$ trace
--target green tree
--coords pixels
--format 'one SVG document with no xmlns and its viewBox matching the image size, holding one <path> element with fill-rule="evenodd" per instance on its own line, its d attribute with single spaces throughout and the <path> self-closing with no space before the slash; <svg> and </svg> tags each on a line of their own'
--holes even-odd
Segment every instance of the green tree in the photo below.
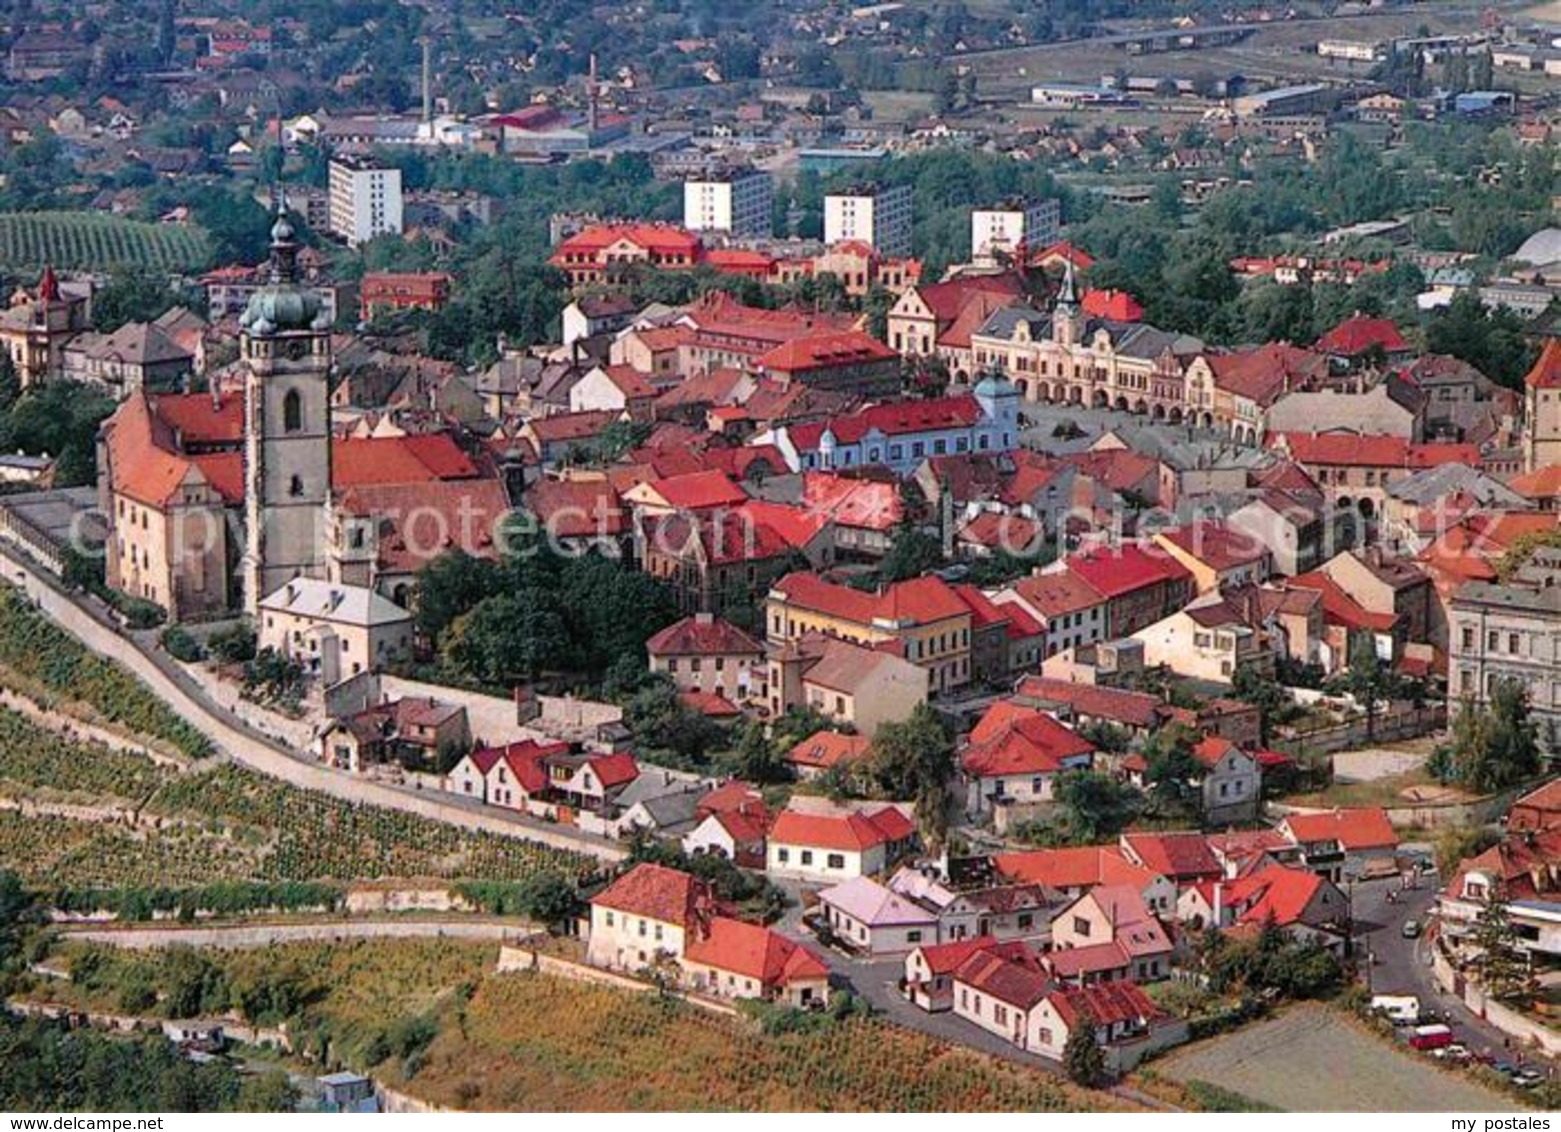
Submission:
<svg viewBox="0 0 1561 1132">
<path fill-rule="evenodd" d="M 649 753 L 652 760 L 693 767 L 703 766 L 707 754 L 722 738 L 721 729 L 707 717 L 682 702 L 672 681 L 664 674 L 653 675 L 625 706 L 624 719 L 638 746 Z"/>
<path fill-rule="evenodd" d="M 1072 838 L 1081 843 L 1094 843 L 1113 839 L 1133 821 L 1139 810 L 1140 795 L 1133 788 L 1099 771 L 1076 770 L 1063 773 L 1057 781 L 1056 796 L 1063 809 Z"/>
<path fill-rule="evenodd" d="M 1250 664 L 1242 664 L 1235 669 L 1232 681 L 1234 697 L 1257 707 L 1259 713 L 1260 743 L 1266 747 L 1272 742 L 1273 730 L 1282 711 L 1290 705 L 1290 701 L 1277 681 L 1265 675 Z"/>
<path fill-rule="evenodd" d="M 731 766 L 733 774 L 740 779 L 757 784 L 770 784 L 788 781 L 792 776 L 790 767 L 782 757 L 783 751 L 776 742 L 765 734 L 764 725 L 755 719 L 745 724 L 733 755 Z"/>
<path fill-rule="evenodd" d="M 565 924 L 580 912 L 581 904 L 579 894 L 574 884 L 568 877 L 553 871 L 540 871 L 521 881 L 516 895 L 518 910 L 524 915 L 554 930 Z"/>
<path fill-rule="evenodd" d="M 1472 940 L 1481 952 L 1477 964 L 1485 989 L 1498 1000 L 1515 1001 L 1532 995 L 1535 984 L 1533 972 L 1528 956 L 1512 923 L 1506 901 L 1498 894 L 1492 894 L 1479 914 Z"/>
<path fill-rule="evenodd" d="M 1197 737 L 1187 725 L 1174 722 L 1157 730 L 1143 746 L 1142 753 L 1146 766 L 1144 778 L 1149 787 L 1149 795 L 1158 808 L 1177 810 L 1185 806 L 1190 795 L 1192 782 L 1201 776 L 1202 768 L 1192 753 Z"/>
<path fill-rule="evenodd" d="M 450 624 L 442 656 L 458 673 L 474 681 L 502 688 L 518 681 L 534 681 L 544 668 L 564 654 L 569 642 L 564 620 L 552 595 L 530 588 L 487 598 Z"/>
<path fill-rule="evenodd" d="M 500 592 L 501 576 L 493 563 L 472 556 L 460 549 L 454 549 L 434 558 L 419 569 L 417 580 L 418 600 L 415 611 L 415 624 L 419 634 L 436 645 L 450 624 L 484 599 Z"/>
<path fill-rule="evenodd" d="M 1063 1065 L 1068 1076 L 1074 1083 L 1087 1088 L 1097 1088 L 1106 1081 L 1106 1069 L 1104 1055 L 1097 1037 L 1095 1020 L 1088 1010 L 1082 1010 L 1071 1028 L 1063 1049 Z"/>
<path fill-rule="evenodd" d="M 292 1084 L 286 1070 L 272 1069 L 256 1075 L 244 1078 L 240 1086 L 236 1106 L 238 1110 L 246 1112 L 290 1112 L 295 1110 L 301 1094 Z"/>
<path fill-rule="evenodd" d="M 917 704 L 908 719 L 883 724 L 876 732 L 863 768 L 865 776 L 877 790 L 891 798 L 914 799 L 918 823 L 925 844 L 930 848 L 942 845 L 948 826 L 948 785 L 954 773 L 954 744 L 943 721 L 928 704 Z"/>
<path fill-rule="evenodd" d="M 1356 633 L 1351 642 L 1349 652 L 1349 665 L 1343 676 L 1336 681 L 1336 687 L 1352 696 L 1361 708 L 1366 722 L 1366 738 L 1368 743 L 1374 740 L 1376 723 L 1383 703 L 1395 695 L 1399 686 L 1395 674 L 1378 658 L 1374 636 L 1369 633 Z"/>
<path fill-rule="evenodd" d="M 1466 700 L 1455 719 L 1449 744 L 1451 776 L 1468 788 L 1482 793 L 1498 790 L 1521 783 L 1537 771 L 1539 763 L 1538 727 L 1533 719 L 1526 686 L 1515 680 L 1503 678 L 1495 682 L 1487 704 L 1482 710 Z"/>
</svg>

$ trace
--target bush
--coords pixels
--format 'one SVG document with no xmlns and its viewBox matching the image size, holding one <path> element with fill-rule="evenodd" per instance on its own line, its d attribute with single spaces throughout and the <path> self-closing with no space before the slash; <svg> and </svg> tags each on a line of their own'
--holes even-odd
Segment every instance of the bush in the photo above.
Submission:
<svg viewBox="0 0 1561 1132">
<path fill-rule="evenodd" d="M 255 630 L 246 623 L 238 623 L 212 634 L 208 639 L 208 648 L 211 654 L 219 663 L 226 664 L 246 663 L 254 659 L 257 649 L 257 636 Z"/>
<path fill-rule="evenodd" d="M 186 630 L 178 626 L 170 626 L 162 632 L 160 640 L 163 648 L 177 660 L 187 663 L 195 663 L 204 659 L 205 651 L 199 642 Z"/>
</svg>

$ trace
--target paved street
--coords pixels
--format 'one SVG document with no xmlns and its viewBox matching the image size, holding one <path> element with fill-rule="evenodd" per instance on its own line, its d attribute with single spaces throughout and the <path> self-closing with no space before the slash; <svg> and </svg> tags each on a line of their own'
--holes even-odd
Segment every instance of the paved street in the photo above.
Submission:
<svg viewBox="0 0 1561 1132">
<path fill-rule="evenodd" d="M 1433 875 L 1421 878 L 1421 888 L 1403 892 L 1398 903 L 1388 904 L 1385 896 L 1398 888 L 1398 879 L 1359 883 L 1354 886 L 1355 922 L 1375 960 L 1370 969 L 1369 989 L 1375 994 L 1413 994 L 1419 996 L 1423 1008 L 1446 1011 L 1456 1039 L 1475 1053 L 1488 1053 L 1500 1060 L 1515 1060 L 1504 1045 L 1506 1035 L 1474 1014 L 1456 996 L 1440 992 L 1430 967 L 1430 943 L 1424 936 L 1407 940 L 1402 934 L 1402 924 L 1412 917 L 1425 927 L 1440 883 Z"/>
</svg>

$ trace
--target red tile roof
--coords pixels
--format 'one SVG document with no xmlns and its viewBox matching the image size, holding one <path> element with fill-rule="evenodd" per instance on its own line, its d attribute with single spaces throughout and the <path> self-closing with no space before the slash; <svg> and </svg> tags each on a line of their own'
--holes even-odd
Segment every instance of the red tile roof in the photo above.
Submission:
<svg viewBox="0 0 1561 1132">
<path fill-rule="evenodd" d="M 998 871 L 1013 881 L 1039 884 L 1059 890 L 1089 888 L 1105 884 L 1130 884 L 1143 888 L 1158 879 L 1155 873 L 1126 859 L 1117 847 L 1087 846 L 1081 847 L 1017 851 L 997 854 L 993 859 Z"/>
<path fill-rule="evenodd" d="M 652 636 L 646 643 L 647 652 L 653 656 L 706 656 L 761 655 L 764 647 L 751 636 L 724 619 L 696 615 L 679 620 Z"/>
<path fill-rule="evenodd" d="M 221 394 L 214 405 L 211 393 L 159 394 L 150 398 L 154 413 L 165 424 L 176 433 L 182 448 L 212 444 L 240 444 L 244 438 L 244 398 L 237 393 Z"/>
<path fill-rule="evenodd" d="M 689 511 L 742 504 L 749 497 L 725 473 L 717 470 L 691 472 L 653 481 L 648 485 L 672 507 Z"/>
<path fill-rule="evenodd" d="M 623 224 L 619 225 L 593 225 L 562 241 L 557 247 L 552 258 L 561 264 L 566 256 L 579 255 L 594 257 L 610 246 L 625 241 L 659 255 L 682 255 L 693 259 L 699 255 L 702 245 L 698 237 L 684 229 L 670 225 L 652 224 Z"/>
<path fill-rule="evenodd" d="M 898 809 L 890 805 L 873 811 L 836 814 L 809 813 L 790 809 L 784 810 L 777 816 L 769 835 L 771 842 L 829 849 L 860 851 L 895 842 L 908 840 L 915 832 L 915 825 Z"/>
<path fill-rule="evenodd" d="M 1106 720 L 1141 729 L 1149 729 L 1160 725 L 1169 713 L 1168 706 L 1152 694 L 1031 675 L 1022 678 L 1016 689 L 1016 696 L 1031 699 L 1043 704 L 1068 705 L 1077 715 Z"/>
<path fill-rule="evenodd" d="M 862 758 L 867 754 L 872 742 L 863 735 L 847 735 L 833 731 L 822 731 L 800 741 L 787 751 L 784 760 L 794 766 L 816 769 L 826 769 Z"/>
<path fill-rule="evenodd" d="M 921 577 L 892 584 L 879 593 L 872 593 L 829 582 L 809 572 L 793 572 L 776 582 L 771 592 L 782 593 L 789 604 L 859 624 L 922 625 L 937 621 L 968 615 L 968 609 L 946 582 L 932 576 Z"/>
<path fill-rule="evenodd" d="M 548 776 L 542 762 L 547 756 L 569 753 L 568 743 L 552 743 L 540 744 L 534 740 L 525 740 L 494 748 L 482 748 L 471 755 L 484 774 L 497 762 L 503 761 L 522 789 L 529 794 L 539 793 L 548 787 Z"/>
<path fill-rule="evenodd" d="M 952 396 L 911 401 L 895 401 L 824 421 L 794 425 L 788 431 L 789 438 L 799 451 L 816 450 L 826 429 L 831 432 L 838 443 L 853 444 L 874 431 L 890 436 L 966 427 L 976 424 L 982 417 L 981 405 L 972 394 L 961 394 Z"/>
<path fill-rule="evenodd" d="M 495 479 L 465 479 L 459 480 L 354 486 L 338 493 L 336 509 L 343 514 L 377 519 L 377 562 L 382 569 L 393 572 L 410 572 L 456 547 L 475 558 L 495 558 L 498 548 L 495 536 L 511 509 L 503 484 Z"/>
<path fill-rule="evenodd" d="M 706 882 L 687 873 L 652 863 L 639 863 L 591 899 L 591 904 L 687 928 L 697 924 L 713 904 L 712 891 Z"/>
<path fill-rule="evenodd" d="M 1092 744 L 1052 717 L 1012 701 L 998 701 L 990 707 L 970 734 L 968 744 L 961 756 L 961 766 L 967 774 L 978 777 L 992 777 L 1056 773 L 1071 767 L 1090 765 L 1095 749 Z"/>
<path fill-rule="evenodd" d="M 684 690 L 678 693 L 679 700 L 686 707 L 712 719 L 729 719 L 741 716 L 742 710 L 719 691 Z"/>
<path fill-rule="evenodd" d="M 1191 578 L 1190 573 L 1163 550 L 1130 543 L 1117 547 L 1100 547 L 1074 554 L 1066 558 L 1067 569 L 1105 597 L 1115 598 L 1154 586 Z"/>
<path fill-rule="evenodd" d="M 480 470 L 446 433 L 402 437 L 340 438 L 333 441 L 331 447 L 333 489 L 342 491 L 352 487 L 427 482 L 437 480 L 476 478 Z"/>
<path fill-rule="evenodd" d="M 1307 465 L 1386 467 L 1421 469 L 1448 463 L 1461 463 L 1478 468 L 1481 459 L 1478 445 L 1461 443 L 1413 443 L 1402 437 L 1345 433 L 1310 433 L 1288 432 L 1269 434 L 1269 445 L 1286 449 L 1297 462 Z"/>
<path fill-rule="evenodd" d="M 836 367 L 848 367 L 895 359 L 898 355 L 884 344 L 863 331 L 846 330 L 811 334 L 779 345 L 759 357 L 755 364 L 763 370 L 790 373 Z"/>
<path fill-rule="evenodd" d="M 1052 984 L 1038 958 L 1027 952 L 1022 955 L 1015 953 L 1003 954 L 984 948 L 968 956 L 953 975 L 955 981 L 1018 1009 L 1027 1011 L 1045 998 Z"/>
<path fill-rule="evenodd" d="M 560 480 L 542 479 L 527 489 L 524 498 L 525 506 L 536 518 L 540 526 L 556 537 L 565 538 L 603 537 L 615 539 L 628 531 L 628 520 L 621 498 L 610 482 L 601 480 Z"/>
<path fill-rule="evenodd" d="M 704 512 L 676 512 L 648 518 L 644 524 L 647 545 L 679 558 L 694 556 L 696 542 L 705 561 L 712 565 L 764 561 L 781 558 L 794 548 L 767 522 L 756 521 L 745 511 L 718 508 Z"/>
<path fill-rule="evenodd" d="M 1103 604 L 1107 598 L 1081 577 L 1068 571 L 1026 577 L 1015 582 L 1011 587 L 1015 593 L 1047 619 L 1058 618 Z"/>
<path fill-rule="evenodd" d="M 828 979 L 828 967 L 816 953 L 767 928 L 722 916 L 712 918 L 708 931 L 685 946 L 684 957 L 688 962 L 753 979 L 766 987 L 785 986 L 794 981 Z"/>
<path fill-rule="evenodd" d="M 1277 926 L 1286 927 L 1301 922 L 1301 917 L 1326 881 L 1310 870 L 1289 868 L 1279 865 L 1271 865 L 1255 873 L 1229 882 L 1226 887 L 1225 903 L 1244 908 L 1237 920 L 1238 924 L 1262 925 L 1271 917 Z"/>
<path fill-rule="evenodd" d="M 1058 1015 L 1070 1029 L 1084 1019 L 1089 1019 L 1095 1026 L 1102 1027 L 1125 1023 L 1144 1023 L 1162 1017 L 1163 1013 L 1135 983 L 1125 980 L 1115 980 L 1079 987 L 1058 988 L 1048 997 Z"/>
<path fill-rule="evenodd" d="M 1091 316 L 1118 322 L 1140 322 L 1144 316 L 1144 307 L 1126 291 L 1091 289 L 1085 292 L 1081 303 L 1084 313 Z"/>
<path fill-rule="evenodd" d="M 1204 565 L 1217 572 L 1239 568 L 1260 562 L 1270 554 L 1268 548 L 1246 531 L 1234 528 L 1220 521 L 1198 521 L 1162 531 L 1159 536 Z"/>
<path fill-rule="evenodd" d="M 1348 852 L 1396 847 L 1399 842 L 1385 811 L 1380 806 L 1354 809 L 1338 809 L 1314 813 L 1291 813 L 1284 818 L 1282 824 L 1299 841 L 1308 843 L 1336 839 Z"/>
<path fill-rule="evenodd" d="M 930 974 L 934 976 L 953 974 L 971 956 L 978 952 L 992 952 L 1000 955 L 1027 950 L 1022 943 L 1015 942 L 1006 944 L 999 943 L 994 937 L 983 935 L 941 944 L 922 946 L 919 951 Z"/>
<path fill-rule="evenodd" d="M 1532 388 L 1561 388 L 1561 339 L 1547 338 L 1539 356 L 1525 376 L 1525 385 Z"/>
<path fill-rule="evenodd" d="M 962 525 L 955 534 L 960 542 L 1020 556 L 1030 555 L 1038 552 L 1044 542 L 1044 533 L 1041 524 L 1022 515 L 989 511 L 982 511 Z"/>
<path fill-rule="evenodd" d="M 1315 591 L 1321 595 L 1325 621 L 1350 629 L 1384 633 L 1392 631 L 1398 620 L 1397 615 L 1372 612 L 1364 608 L 1330 577 L 1321 571 L 1313 571 L 1292 577 L 1287 584 L 1291 588 Z"/>
<path fill-rule="evenodd" d="M 1222 867 L 1210 849 L 1204 836 L 1196 832 L 1172 832 L 1168 833 L 1124 833 L 1121 840 L 1131 853 L 1148 868 L 1177 882 L 1223 875 Z"/>
<path fill-rule="evenodd" d="M 1328 354 L 1346 357 L 1357 357 L 1376 347 L 1390 354 L 1404 351 L 1409 347 L 1395 324 L 1389 319 L 1372 318 L 1357 314 L 1337 325 L 1318 340 L 1316 348 Z"/>
</svg>

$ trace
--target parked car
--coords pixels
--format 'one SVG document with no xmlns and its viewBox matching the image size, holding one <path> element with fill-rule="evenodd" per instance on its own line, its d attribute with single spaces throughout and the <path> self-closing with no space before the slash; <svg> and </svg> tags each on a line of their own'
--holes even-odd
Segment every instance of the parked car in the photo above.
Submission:
<svg viewBox="0 0 1561 1132">
<path fill-rule="evenodd" d="M 1525 1089 L 1537 1088 L 1545 1079 L 1545 1075 L 1535 1068 L 1528 1066 L 1524 1066 L 1512 1073 L 1510 1078 L 1513 1084 Z"/>
<path fill-rule="evenodd" d="M 1407 939 L 1415 939 L 1419 937 L 1421 933 L 1421 926 L 1418 920 L 1414 919 L 1408 919 L 1403 924 L 1401 930 L 1402 936 Z"/>
</svg>

